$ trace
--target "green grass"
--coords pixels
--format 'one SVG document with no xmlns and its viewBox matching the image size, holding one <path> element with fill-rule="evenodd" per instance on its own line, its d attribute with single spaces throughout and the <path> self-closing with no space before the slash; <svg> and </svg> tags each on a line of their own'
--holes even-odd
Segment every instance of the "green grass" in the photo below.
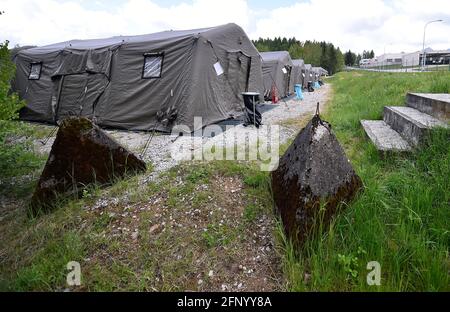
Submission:
<svg viewBox="0 0 450 312">
<path fill-rule="evenodd" d="M 404 105 L 406 91 L 425 92 L 448 92 L 450 87 L 450 73 L 428 74 L 409 74 L 359 73 L 339 73 L 332 81 L 335 96 L 323 118 L 331 123 L 338 138 L 364 184 L 364 192 L 335 219 L 329 230 L 309 241 L 301 251 L 296 253 L 285 239 L 280 231 L 279 235 L 284 243 L 284 270 L 288 280 L 288 287 L 293 291 L 317 290 L 326 291 L 449 291 L 449 264 L 448 251 L 450 239 L 450 205 L 450 130 L 434 130 L 423 148 L 408 156 L 393 156 L 381 157 L 366 137 L 359 123 L 360 119 L 381 119 L 384 105 Z M 369 261 L 378 261 L 381 265 L 382 278 L 380 286 L 367 286 L 366 279 L 368 272 L 366 266 Z"/>
<path fill-rule="evenodd" d="M 435 71 L 450 71 L 450 65 L 444 65 L 446 66 L 438 65 L 439 66 L 433 65 L 427 65 L 426 67 L 426 71 L 432 72 Z"/>
<path fill-rule="evenodd" d="M 21 197 L 32 191 L 35 183 L 36 178 L 39 174 L 39 170 L 45 163 L 47 157 L 37 155 L 33 152 L 31 139 L 36 138 L 36 134 L 41 134 L 41 131 L 35 131 L 34 127 L 25 123 L 12 121 L 0 121 L 0 195 L 15 195 Z"/>
<path fill-rule="evenodd" d="M 106 188 L 91 187 L 86 189 L 81 199 L 61 202 L 60 206 L 52 212 L 30 220 L 23 207 L 13 209 L 0 223 L 0 231 L 4 239 L 0 243 L 0 290 L 27 291 L 47 291 L 62 290 L 66 288 L 66 264 L 70 261 L 79 261 L 82 271 L 82 286 L 76 290 L 89 291 L 167 291 L 197 289 L 199 273 L 210 288 L 215 283 L 203 275 L 214 268 L 214 276 L 223 280 L 236 278 L 235 273 L 227 273 L 229 262 L 241 262 L 249 246 L 254 222 L 263 214 L 271 214 L 270 194 L 267 190 L 268 175 L 260 172 L 257 164 L 244 162 L 220 161 L 208 163 L 191 163 L 175 167 L 163 174 L 157 183 L 140 184 L 141 176 L 125 178 Z M 240 209 L 238 204 L 229 200 L 230 191 L 224 192 L 222 182 L 231 178 L 234 183 L 228 182 L 228 187 L 235 187 L 236 181 L 242 181 L 242 191 L 238 193 L 242 201 L 242 215 L 246 214 L 244 209 L 251 206 L 251 217 L 240 218 Z M 133 241 L 130 234 L 114 236 L 113 226 L 119 220 L 122 227 L 139 228 L 139 240 Z M 118 198 L 117 203 L 109 203 L 107 207 L 92 211 L 86 208 L 91 206 L 100 198 Z M 166 221 L 167 230 L 149 233 L 149 228 Z M 172 218 L 184 226 L 181 228 L 170 228 L 169 223 Z M 147 211 L 140 212 L 141 208 L 148 207 L 157 197 L 160 201 Z M 194 221 L 187 212 L 199 209 Z M 126 202 L 122 199 L 124 195 L 128 196 Z M 133 212 L 125 217 L 124 212 Z M 195 229 L 191 228 L 194 224 L 199 226 Z M 224 212 L 216 211 L 220 207 Z M 132 215 L 139 216 L 138 221 Z"/>
</svg>

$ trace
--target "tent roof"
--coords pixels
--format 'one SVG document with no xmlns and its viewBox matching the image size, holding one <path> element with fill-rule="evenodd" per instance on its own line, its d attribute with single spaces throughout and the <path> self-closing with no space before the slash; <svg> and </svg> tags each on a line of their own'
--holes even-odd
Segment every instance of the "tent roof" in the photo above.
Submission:
<svg viewBox="0 0 450 312">
<path fill-rule="evenodd" d="M 294 59 L 296 60 L 292 60 L 292 61 L 295 66 L 299 66 L 302 67 L 306 64 L 304 64 L 304 60 L 302 59 Z"/>
<path fill-rule="evenodd" d="M 280 61 L 284 61 L 289 63 L 292 62 L 292 61 L 288 52 L 286 51 L 272 51 L 270 52 L 260 52 L 261 57 L 264 62 Z"/>
<path fill-rule="evenodd" d="M 312 70 L 320 74 L 328 74 L 328 71 L 321 67 L 312 67 Z"/>
<path fill-rule="evenodd" d="M 322 71 L 321 72 L 328 75 L 328 71 L 325 69 L 321 67 L 318 68 Z"/>
<path fill-rule="evenodd" d="M 72 40 L 29 49 L 26 50 L 26 53 L 35 54 L 53 52 L 62 50 L 66 48 L 83 50 L 92 49 L 97 49 L 131 43 L 140 43 L 157 42 L 171 39 L 191 37 L 211 32 L 222 31 L 231 28 L 240 27 L 233 23 L 213 27 L 189 30 L 172 30 L 149 34 L 129 36 L 116 36 L 102 39 Z"/>
<path fill-rule="evenodd" d="M 305 65 L 305 69 L 310 70 L 312 69 L 312 65 L 310 64 L 305 64 L 304 67 Z"/>
</svg>

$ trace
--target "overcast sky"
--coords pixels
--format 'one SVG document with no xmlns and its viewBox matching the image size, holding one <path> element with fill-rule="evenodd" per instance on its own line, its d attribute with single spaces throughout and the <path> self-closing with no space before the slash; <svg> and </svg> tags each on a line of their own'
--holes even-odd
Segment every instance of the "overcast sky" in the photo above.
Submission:
<svg viewBox="0 0 450 312">
<path fill-rule="evenodd" d="M 295 37 L 300 40 L 323 40 L 332 42 L 344 51 L 350 49 L 361 53 L 363 49 L 374 49 L 377 55 L 387 52 L 411 52 L 421 49 L 424 24 L 428 21 L 436 19 L 443 19 L 445 23 L 435 23 L 427 27 L 426 45 L 435 49 L 450 49 L 450 0 L 444 0 L 311 0 L 307 1 L 291 0 L 121 0 L 0 0 L 0 11 L 6 11 L 0 18 L 0 41 L 9 40 L 12 45 L 41 45 L 74 39 L 99 38 L 120 35 L 128 35 L 143 34 L 172 29 L 188 29 L 212 26 L 233 22 L 241 26 L 252 39 L 278 36 Z"/>
</svg>

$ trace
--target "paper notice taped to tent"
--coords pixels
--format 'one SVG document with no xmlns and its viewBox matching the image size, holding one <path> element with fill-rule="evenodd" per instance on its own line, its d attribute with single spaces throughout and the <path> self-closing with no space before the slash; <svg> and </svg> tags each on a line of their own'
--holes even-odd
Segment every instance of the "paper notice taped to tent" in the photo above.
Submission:
<svg viewBox="0 0 450 312">
<path fill-rule="evenodd" d="M 287 74 L 287 72 L 286 68 L 283 67 L 282 70 L 283 73 L 286 74 Z"/>
<path fill-rule="evenodd" d="M 214 64 L 214 68 L 216 72 L 217 76 L 219 76 L 223 74 L 224 72 L 223 68 L 220 63 L 221 62 L 217 62 Z"/>
</svg>

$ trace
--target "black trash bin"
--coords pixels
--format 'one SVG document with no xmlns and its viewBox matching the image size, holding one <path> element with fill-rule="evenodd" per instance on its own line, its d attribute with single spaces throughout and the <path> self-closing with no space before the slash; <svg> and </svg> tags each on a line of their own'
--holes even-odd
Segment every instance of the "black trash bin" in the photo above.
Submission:
<svg viewBox="0 0 450 312">
<path fill-rule="evenodd" d="M 256 105 L 259 103 L 259 93 L 255 92 L 243 92 L 242 95 L 244 100 L 245 108 L 245 119 L 244 124 L 245 126 L 249 125 L 253 125 L 258 128 L 261 124 L 262 118 L 261 114 L 258 109 Z"/>
<path fill-rule="evenodd" d="M 308 81 L 307 86 L 308 92 L 313 92 L 315 91 L 313 87 L 313 83 L 312 81 Z"/>
</svg>

